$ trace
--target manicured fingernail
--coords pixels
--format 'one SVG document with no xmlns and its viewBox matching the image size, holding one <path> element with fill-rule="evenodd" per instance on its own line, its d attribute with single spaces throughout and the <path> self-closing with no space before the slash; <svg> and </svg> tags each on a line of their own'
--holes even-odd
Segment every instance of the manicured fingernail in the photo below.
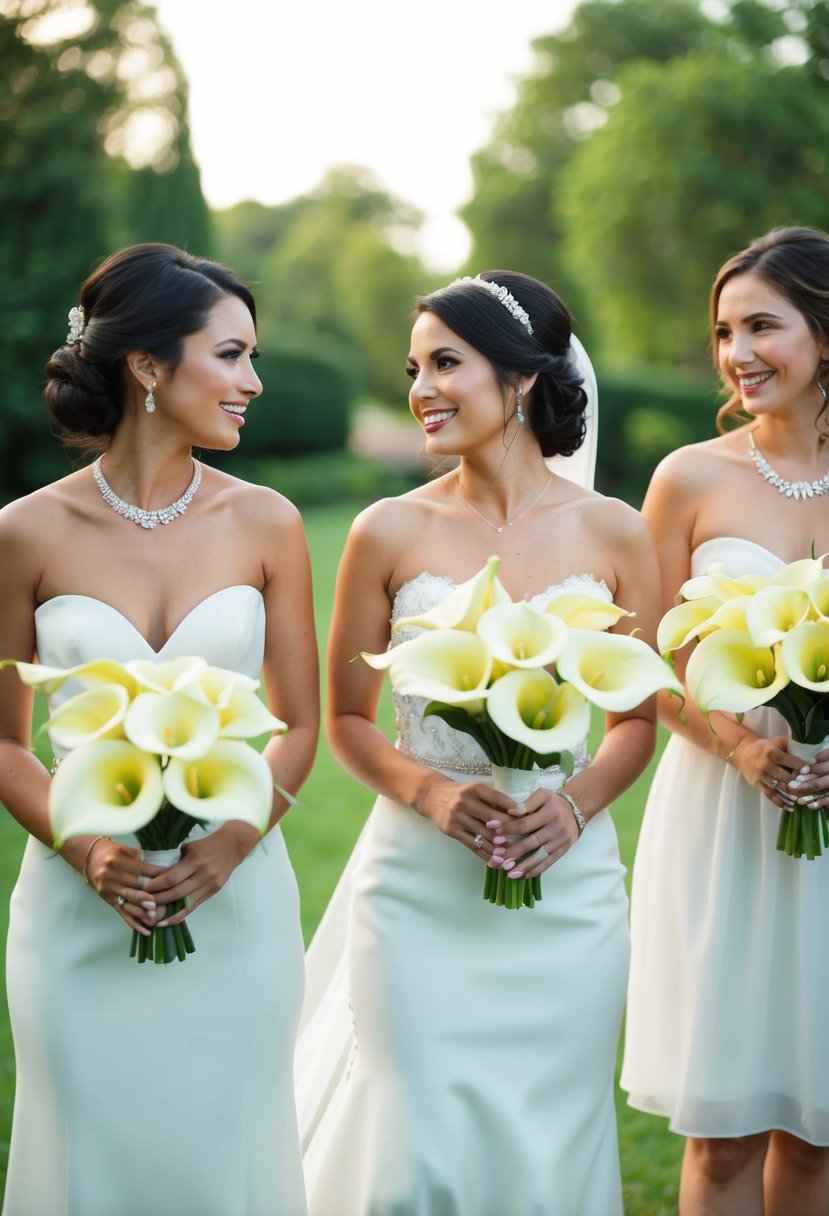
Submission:
<svg viewBox="0 0 829 1216">
<path fill-rule="evenodd" d="M 495 836 L 493 839 L 493 844 L 497 845 L 506 843 L 507 839 L 505 836 Z"/>
<path fill-rule="evenodd" d="M 150 911 L 155 911 L 156 905 L 154 901 L 142 901 L 141 904 L 142 907 Z"/>
<path fill-rule="evenodd" d="M 808 774 L 810 771 L 810 766 L 806 765 L 800 769 L 800 774 L 803 775 Z"/>
<path fill-rule="evenodd" d="M 503 862 L 503 867 L 505 870 L 509 870 L 513 868 L 516 864 L 514 860 L 507 860 Z"/>
<path fill-rule="evenodd" d="M 494 849 L 492 853 L 492 857 L 503 861 L 504 855 L 504 849 Z"/>
<path fill-rule="evenodd" d="M 524 803 L 522 802 L 517 804 L 512 812 L 513 816 L 522 816 L 527 813 L 527 809 Z"/>
<path fill-rule="evenodd" d="M 499 829 L 502 825 L 500 820 L 491 820 L 486 822 L 485 826 L 489 829 Z"/>
<path fill-rule="evenodd" d="M 517 879 L 523 877 L 523 871 L 513 869 L 509 874 L 508 877 L 512 879 Z"/>
<path fill-rule="evenodd" d="M 489 860 L 488 865 L 492 868 L 500 868 L 503 863 L 503 857 L 498 857 L 493 855 Z"/>
</svg>

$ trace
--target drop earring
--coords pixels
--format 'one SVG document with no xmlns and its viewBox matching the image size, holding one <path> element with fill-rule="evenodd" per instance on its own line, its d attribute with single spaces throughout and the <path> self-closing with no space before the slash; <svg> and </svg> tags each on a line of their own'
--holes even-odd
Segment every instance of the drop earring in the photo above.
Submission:
<svg viewBox="0 0 829 1216">
<path fill-rule="evenodd" d="M 827 390 L 822 381 L 822 377 L 829 365 L 829 361 L 820 361 L 818 374 L 816 382 L 817 387 L 821 394 L 825 403 L 827 400 Z"/>
<path fill-rule="evenodd" d="M 144 406 L 147 413 L 151 413 L 155 411 L 156 405 L 153 393 L 156 386 L 156 381 L 152 380 L 149 384 L 145 401 Z"/>
<path fill-rule="evenodd" d="M 522 424 L 525 420 L 523 409 L 523 392 L 519 387 L 516 391 L 515 404 L 515 416 L 517 423 Z"/>
</svg>

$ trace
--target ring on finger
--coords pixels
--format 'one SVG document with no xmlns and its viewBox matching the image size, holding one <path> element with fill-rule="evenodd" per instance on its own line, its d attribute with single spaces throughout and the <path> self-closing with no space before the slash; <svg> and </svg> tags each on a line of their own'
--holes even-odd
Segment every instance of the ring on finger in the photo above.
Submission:
<svg viewBox="0 0 829 1216">
<path fill-rule="evenodd" d="M 123 908 L 127 901 L 126 896 L 122 895 L 117 896 L 116 902 L 119 908 Z"/>
<path fill-rule="evenodd" d="M 484 836 L 479 833 L 475 835 L 473 841 L 473 845 L 474 849 L 479 850 L 481 849 L 484 843 Z"/>
<path fill-rule="evenodd" d="M 779 784 L 777 777 L 773 777 L 767 782 L 769 789 L 776 790 Z"/>
</svg>

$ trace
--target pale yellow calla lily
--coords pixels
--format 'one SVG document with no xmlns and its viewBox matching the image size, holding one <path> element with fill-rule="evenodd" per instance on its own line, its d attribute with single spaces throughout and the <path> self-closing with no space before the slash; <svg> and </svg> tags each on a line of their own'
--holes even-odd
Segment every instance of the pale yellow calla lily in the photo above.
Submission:
<svg viewBox="0 0 829 1216">
<path fill-rule="evenodd" d="M 457 586 L 452 593 L 432 610 L 420 616 L 403 618 L 395 622 L 394 629 L 409 627 L 418 627 L 429 630 L 450 629 L 474 631 L 482 614 L 494 605 L 511 602 L 509 595 L 495 575 L 501 559 L 492 555 L 483 569 L 471 579 Z"/>
<path fill-rule="evenodd" d="M 268 733 L 285 733 L 288 729 L 287 724 L 271 714 L 258 695 L 251 689 L 240 684 L 236 684 L 226 689 L 221 697 L 218 709 L 220 722 L 219 737 L 242 739 L 251 738 Z"/>
<path fill-rule="evenodd" d="M 232 740 L 219 740 L 208 754 L 192 760 L 171 759 L 163 773 L 164 791 L 168 800 L 179 809 L 198 819 L 219 822 L 235 819 L 250 823 L 264 834 L 272 811 L 274 784 L 272 772 L 263 756 L 247 744 Z"/>
<path fill-rule="evenodd" d="M 555 662 L 565 645 L 568 634 L 567 627 L 560 618 L 545 613 L 526 602 L 497 605 L 487 610 L 479 619 L 476 632 L 486 645 L 497 662 L 516 668 L 544 667 Z"/>
<path fill-rule="evenodd" d="M 752 600 L 752 596 L 738 596 L 722 603 L 710 619 L 707 626 L 700 632 L 700 636 L 706 635 L 709 631 L 713 632 L 717 629 L 732 629 L 748 633 L 746 618 L 747 609 Z"/>
<path fill-rule="evenodd" d="M 666 612 L 659 624 L 657 634 L 657 646 L 660 654 L 666 655 L 682 648 L 699 635 L 709 623 L 715 612 L 722 607 L 721 601 L 712 595 L 696 599 L 685 601 L 673 607 Z"/>
<path fill-rule="evenodd" d="M 787 565 L 770 580 L 771 585 L 789 587 L 805 588 L 826 573 L 823 566 L 823 557 L 802 559 Z"/>
<path fill-rule="evenodd" d="M 560 677 L 571 683 L 592 703 L 607 711 L 622 712 L 633 708 L 661 689 L 670 689 L 682 695 L 683 687 L 664 659 L 642 640 L 625 635 L 609 634 L 598 635 L 592 631 L 571 630 L 567 646 L 558 661 L 557 670 Z"/>
<path fill-rule="evenodd" d="M 562 594 L 549 601 L 545 608 L 545 613 L 559 617 L 570 627 L 600 631 L 606 630 L 624 617 L 635 617 L 635 613 L 624 610 L 602 596 L 579 592 Z"/>
<path fill-rule="evenodd" d="M 221 710 L 231 698 L 235 688 L 240 687 L 256 692 L 259 688 L 259 680 L 231 670 L 208 665 L 202 672 L 195 684 L 186 686 L 187 694 L 201 697 Z"/>
<path fill-rule="evenodd" d="M 487 697 L 487 712 L 493 724 L 509 738 L 541 755 L 570 750 L 583 742 L 590 728 L 590 707 L 586 700 L 571 684 L 560 684 L 544 669 L 513 670 L 494 682 Z"/>
<path fill-rule="evenodd" d="M 44 726 L 49 732 L 52 744 L 61 751 L 69 751 L 103 738 L 123 737 L 123 724 L 129 701 L 129 693 L 122 685 L 105 685 L 98 688 L 89 689 L 71 698 L 58 707 Z"/>
<path fill-rule="evenodd" d="M 193 759 L 204 755 L 212 749 L 218 737 L 220 725 L 219 711 L 214 707 L 183 693 L 166 693 L 146 692 L 138 695 L 128 708 L 124 723 L 124 731 L 130 741 L 147 752 L 178 757 L 182 759 Z"/>
<path fill-rule="evenodd" d="M 133 832 L 145 825 L 154 817 L 164 798 L 159 761 L 125 740 L 101 740 L 70 753 L 60 764 L 52 780 L 49 793 L 49 812 L 55 848 L 60 848 L 70 836 L 87 834 L 113 835 Z"/>
<path fill-rule="evenodd" d="M 712 596 L 722 602 L 735 598 L 750 595 L 768 585 L 768 579 L 761 575 L 747 575 L 741 578 L 734 578 L 722 564 L 715 564 L 704 574 L 693 577 L 685 582 L 680 589 L 680 594 L 684 600 L 696 599 Z"/>
<path fill-rule="evenodd" d="M 808 584 L 805 589 L 809 595 L 812 605 L 812 615 L 818 619 L 829 620 L 829 576 L 825 570 L 822 577 Z"/>
<path fill-rule="evenodd" d="M 155 692 L 166 693 L 179 692 L 197 683 L 206 670 L 207 664 L 204 658 L 194 656 L 161 661 L 131 660 L 125 666 L 141 687 Z"/>
<path fill-rule="evenodd" d="M 740 631 L 720 630 L 701 641 L 691 655 L 686 670 L 686 680 L 691 697 L 704 713 L 719 710 L 742 714 L 765 703 L 790 682 L 783 667 L 778 647 L 757 647 L 747 634 Z"/>
<path fill-rule="evenodd" d="M 401 695 L 422 697 L 464 707 L 471 713 L 477 713 L 482 706 L 491 673 L 493 660 L 487 646 L 476 634 L 462 630 L 436 630 L 423 633 L 379 656 L 366 654 L 362 656 L 370 665 L 379 669 L 388 667 L 392 686 Z"/>
<path fill-rule="evenodd" d="M 0 660 L 0 669 L 10 666 L 16 667 L 19 678 L 24 684 L 38 688 L 49 696 L 60 689 L 67 680 L 74 679 L 85 687 L 92 687 L 103 684 L 121 684 L 132 694 L 136 687 L 135 681 L 126 670 L 125 666 L 114 660 L 100 659 L 63 669 L 13 660 Z"/>
<path fill-rule="evenodd" d="M 745 614 L 746 625 L 755 646 L 770 646 L 782 640 L 791 629 L 808 619 L 813 605 L 806 590 L 790 585 L 771 585 L 759 591 L 749 600 Z"/>
<path fill-rule="evenodd" d="M 816 622 L 808 621 L 795 627 L 784 637 L 781 647 L 782 664 L 791 681 L 803 687 L 822 693 L 829 693 L 829 624 L 823 621 Z"/>
</svg>

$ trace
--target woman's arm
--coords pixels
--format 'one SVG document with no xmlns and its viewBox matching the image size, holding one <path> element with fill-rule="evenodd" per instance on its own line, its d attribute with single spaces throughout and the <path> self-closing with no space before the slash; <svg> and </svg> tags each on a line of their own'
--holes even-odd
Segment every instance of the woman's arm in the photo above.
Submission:
<svg viewBox="0 0 829 1216">
<path fill-rule="evenodd" d="M 391 583 L 399 556 L 412 544 L 412 506 L 388 499 L 369 508 L 354 522 L 339 569 L 328 651 L 328 695 L 326 721 L 331 748 L 341 763 L 359 782 L 433 820 L 440 829 L 468 847 L 492 816 L 493 807 L 505 813 L 515 803 L 480 782 L 458 783 L 402 755 L 376 725 L 375 717 L 383 676 L 359 658 L 360 652 L 384 652 L 390 640 Z"/>
</svg>

